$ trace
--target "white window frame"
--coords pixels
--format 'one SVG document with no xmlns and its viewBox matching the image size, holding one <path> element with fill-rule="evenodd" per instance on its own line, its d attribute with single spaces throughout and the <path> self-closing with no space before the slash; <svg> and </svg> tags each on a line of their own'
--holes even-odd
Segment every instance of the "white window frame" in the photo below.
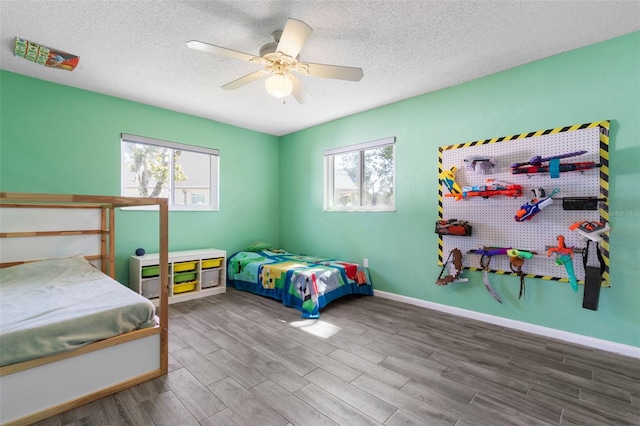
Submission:
<svg viewBox="0 0 640 426">
<path fill-rule="evenodd" d="M 125 165 L 124 151 L 122 147 L 124 143 L 132 143 L 156 146 L 169 149 L 177 149 L 196 153 L 205 154 L 210 156 L 210 181 L 209 204 L 197 205 L 188 204 L 184 205 L 180 204 L 174 204 L 173 196 L 174 190 L 173 185 L 169 189 L 169 211 L 219 211 L 219 149 L 214 149 L 184 144 L 163 140 L 122 133 L 121 136 L 121 196 L 125 193 Z M 129 207 L 124 209 L 131 210 L 153 210 L 158 208 L 158 206 L 140 206 L 138 207 Z M 173 183 L 173 167 L 170 167 L 170 173 L 169 182 Z"/>
<path fill-rule="evenodd" d="M 395 193 L 395 169 L 396 165 L 395 152 L 396 137 L 389 137 L 387 138 L 341 147 L 329 149 L 324 151 L 324 197 L 323 210 L 329 212 L 382 212 L 395 211 L 395 196 L 392 205 L 362 206 L 363 197 L 364 161 L 364 152 L 369 149 L 391 145 L 393 145 L 393 187 Z M 359 191 L 359 206 L 337 206 L 333 205 L 335 187 L 334 182 L 334 156 L 340 154 L 351 153 L 352 152 L 358 152 L 360 157 L 359 166 L 360 166 L 358 187 Z"/>
</svg>

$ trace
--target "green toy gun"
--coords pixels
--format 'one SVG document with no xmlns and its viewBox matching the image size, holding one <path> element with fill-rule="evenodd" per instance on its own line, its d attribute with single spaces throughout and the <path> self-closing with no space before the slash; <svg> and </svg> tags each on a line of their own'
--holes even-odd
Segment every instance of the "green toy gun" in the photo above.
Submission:
<svg viewBox="0 0 640 426">
<path fill-rule="evenodd" d="M 513 257 L 523 259 L 531 259 L 537 253 L 535 252 L 531 252 L 523 250 L 513 249 L 506 250 L 509 257 Z"/>
</svg>

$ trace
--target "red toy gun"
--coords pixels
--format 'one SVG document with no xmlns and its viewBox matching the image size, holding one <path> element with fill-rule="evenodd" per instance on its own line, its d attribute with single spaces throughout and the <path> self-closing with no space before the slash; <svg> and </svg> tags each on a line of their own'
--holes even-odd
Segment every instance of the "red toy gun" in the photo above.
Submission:
<svg viewBox="0 0 640 426">
<path fill-rule="evenodd" d="M 460 192 L 458 193 L 445 194 L 445 197 L 455 197 L 456 201 L 457 201 L 463 198 L 476 197 L 489 198 L 495 196 L 502 195 L 510 197 L 519 197 L 523 195 L 523 189 L 521 185 L 501 182 L 492 179 L 488 179 L 486 185 L 470 186 L 463 186 Z"/>
</svg>

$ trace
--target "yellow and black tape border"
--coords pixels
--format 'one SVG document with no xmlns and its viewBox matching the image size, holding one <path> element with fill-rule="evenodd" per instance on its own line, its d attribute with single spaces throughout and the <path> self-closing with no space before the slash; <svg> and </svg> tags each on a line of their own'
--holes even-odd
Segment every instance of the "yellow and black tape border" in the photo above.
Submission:
<svg viewBox="0 0 640 426">
<path fill-rule="evenodd" d="M 581 124 L 508 136 L 438 147 L 438 177 L 443 171 L 443 151 L 504 142 L 513 141 L 527 138 L 599 127 L 599 161 L 602 165 L 599 172 L 600 196 L 607 201 L 599 203 L 599 210 L 600 222 L 609 221 L 609 138 L 610 120 L 601 121 Z M 605 235 L 603 240 L 600 244 L 601 250 L 605 265 L 603 276 L 602 287 L 610 287 L 609 267 L 610 263 L 609 238 Z M 438 182 L 438 220 L 444 220 L 442 183 Z M 526 274 L 525 278 L 535 278 L 563 282 L 568 282 L 567 278 L 542 275 Z M 443 237 L 438 235 L 438 257 L 439 265 L 442 266 L 444 261 L 444 248 Z M 517 275 L 510 271 L 494 270 L 488 272 L 505 275 Z M 480 268 L 464 267 L 469 270 L 481 270 Z"/>
</svg>

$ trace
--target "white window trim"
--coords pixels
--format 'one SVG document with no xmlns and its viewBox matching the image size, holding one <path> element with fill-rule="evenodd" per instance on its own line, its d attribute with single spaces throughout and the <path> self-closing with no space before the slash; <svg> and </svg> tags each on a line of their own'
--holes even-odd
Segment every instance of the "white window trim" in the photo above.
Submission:
<svg viewBox="0 0 640 426">
<path fill-rule="evenodd" d="M 210 165 L 213 177 L 210 187 L 210 191 L 209 195 L 211 203 L 207 205 L 177 205 L 170 202 L 169 207 L 169 211 L 219 211 L 219 150 L 217 149 L 203 147 L 179 143 L 158 139 L 123 133 L 121 135 L 121 146 L 123 142 L 137 143 L 173 149 L 177 149 L 210 155 Z M 138 206 L 136 207 L 126 207 L 122 210 L 158 210 L 159 206 Z M 121 187 L 120 192 L 123 193 L 124 169 L 121 167 Z M 121 147 L 121 166 L 125 163 Z M 171 175 L 169 179 L 172 180 L 173 168 L 171 166 L 170 171 Z"/>
<path fill-rule="evenodd" d="M 373 148 L 390 145 L 395 145 L 396 141 L 395 136 L 382 139 L 340 147 L 328 149 L 323 152 L 324 158 L 324 191 L 323 210 L 327 212 L 385 212 L 396 211 L 394 199 L 394 206 L 360 206 L 356 207 L 338 206 L 333 206 L 332 201 L 334 198 L 334 178 L 333 171 L 334 167 L 333 162 L 334 155 L 339 154 L 357 151 L 362 157 L 364 151 Z M 394 179 L 393 186 L 395 190 L 395 147 L 393 153 L 393 177 Z M 363 176 L 364 172 L 364 162 L 361 157 L 359 176 Z M 362 186 L 360 181 L 359 187 L 359 191 L 362 192 Z M 362 194 L 360 194 L 360 200 L 362 200 Z"/>
</svg>

